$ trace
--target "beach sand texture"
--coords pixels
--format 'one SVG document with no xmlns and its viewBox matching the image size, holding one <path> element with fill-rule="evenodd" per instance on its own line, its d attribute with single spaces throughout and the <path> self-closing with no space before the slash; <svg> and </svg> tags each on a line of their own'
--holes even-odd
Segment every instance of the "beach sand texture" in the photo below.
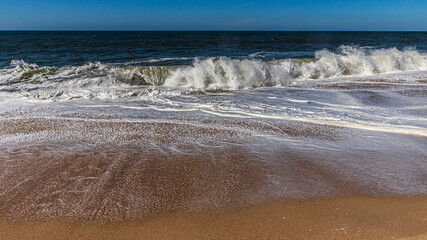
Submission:
<svg viewBox="0 0 427 240">
<path fill-rule="evenodd" d="M 399 168 L 381 168 L 381 172 L 391 177 L 376 176 L 370 179 L 368 175 L 379 173 L 368 169 L 371 163 L 361 162 L 360 169 L 344 168 L 336 169 L 333 165 L 365 156 L 364 151 L 353 157 L 354 152 L 323 155 L 315 149 L 299 151 L 285 144 L 267 153 L 252 131 L 289 136 L 295 138 L 311 139 L 319 144 L 346 141 L 346 135 L 363 135 L 367 132 L 311 123 L 285 122 L 280 124 L 222 121 L 219 129 L 210 121 L 198 121 L 197 125 L 189 119 L 178 123 L 154 122 L 150 120 L 127 122 L 108 116 L 93 116 L 73 114 L 57 119 L 27 118 L 0 121 L 0 134 L 11 144 L 2 146 L 0 211 L 2 219 L 0 226 L 0 239 L 425 239 L 427 231 L 427 198 L 421 194 L 425 186 L 426 175 L 415 163 L 423 164 L 424 156 L 414 150 L 414 166 L 406 170 L 412 172 L 414 197 L 397 194 L 401 189 L 407 189 L 411 182 L 404 179 L 394 186 L 391 179 L 401 177 Z M 426 139 L 416 136 L 403 136 L 420 144 L 424 144 Z M 379 161 L 384 162 L 395 153 L 380 152 Z M 384 150 L 391 150 L 393 145 L 384 144 Z M 184 137 L 191 135 L 191 142 Z M 158 146 L 174 146 L 166 149 Z M 281 196 L 280 189 L 286 190 Z M 214 148 L 199 143 L 207 143 Z"/>
<path fill-rule="evenodd" d="M 57 221 L 26 223 L 21 223 L 2 221 L 0 225 L 0 239 L 7 239 L 326 239 L 368 239 L 377 240 L 386 239 L 417 240 L 426 239 L 427 234 L 427 197 L 375 197 L 353 196 L 347 197 L 326 199 L 292 200 L 275 201 L 247 207 L 230 209 L 222 211 L 213 211 L 194 213 L 187 213 L 173 212 L 151 217 L 144 220 L 119 222 L 106 224 L 98 223 L 83 224 Z"/>
</svg>

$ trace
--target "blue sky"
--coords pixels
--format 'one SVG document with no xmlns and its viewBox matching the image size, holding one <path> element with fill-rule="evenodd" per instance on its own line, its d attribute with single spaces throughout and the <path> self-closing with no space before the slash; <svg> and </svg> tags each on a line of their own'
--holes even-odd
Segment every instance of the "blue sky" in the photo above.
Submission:
<svg viewBox="0 0 427 240">
<path fill-rule="evenodd" d="M 197 1 L 163 0 L 147 1 L 124 0 L 0 0 L 0 30 L 7 30 L 384 30 L 427 31 L 427 0 L 361 0 L 357 1 L 345 0 L 281 0 L 264 1 L 256 0 L 213 0 Z"/>
</svg>

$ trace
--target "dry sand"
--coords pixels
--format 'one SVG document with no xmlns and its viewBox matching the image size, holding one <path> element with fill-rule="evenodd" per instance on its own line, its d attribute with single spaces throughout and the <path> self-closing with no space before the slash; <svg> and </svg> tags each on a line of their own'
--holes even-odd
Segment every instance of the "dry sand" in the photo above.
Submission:
<svg viewBox="0 0 427 240">
<path fill-rule="evenodd" d="M 191 213 L 183 213 L 177 212 L 151 217 L 145 220 L 131 221 L 104 224 L 100 223 L 91 223 L 87 224 L 69 223 L 54 221 L 29 223 L 7 222 L 3 221 L 0 225 L 0 239 L 374 239 L 406 239 L 410 240 L 427 239 L 427 197 L 423 196 L 407 197 L 380 197 L 352 196 L 327 199 L 289 200 L 274 201 L 257 205 L 223 211 L 214 211 Z"/>
</svg>

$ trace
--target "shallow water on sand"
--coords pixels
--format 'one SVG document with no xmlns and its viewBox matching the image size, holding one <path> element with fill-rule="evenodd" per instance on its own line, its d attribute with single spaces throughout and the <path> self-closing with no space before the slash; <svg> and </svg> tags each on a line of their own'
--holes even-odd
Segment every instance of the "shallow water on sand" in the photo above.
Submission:
<svg viewBox="0 0 427 240">
<path fill-rule="evenodd" d="M 5 106 L 0 119 L 0 182 L 0 210 L 6 219 L 61 219 L 87 221 L 99 219 L 111 221 L 143 218 L 153 214 L 174 211 L 197 211 L 247 205 L 274 199 L 326 197 L 349 195 L 425 195 L 427 191 L 427 124 L 425 113 L 427 100 L 425 83 L 419 81 L 384 87 L 384 81 L 356 78 L 347 80 L 345 88 L 341 79 L 331 79 L 304 87 L 266 88 L 242 91 L 198 92 L 112 100 L 79 100 L 52 102 L 27 101 L 17 105 Z M 390 84 L 407 76 L 394 74 Z M 340 81 L 340 87 L 333 86 Z"/>
<path fill-rule="evenodd" d="M 275 33 L 271 35 L 296 41 L 298 51 L 290 52 L 291 44 L 280 47 L 280 43 L 256 34 L 250 37 L 258 44 L 233 52 L 231 47 L 217 53 L 208 42 L 201 41 L 201 48 L 211 46 L 202 54 L 195 50 L 185 54 L 187 48 L 168 45 L 174 56 L 166 56 L 164 52 L 146 56 L 141 53 L 134 61 L 126 54 L 117 54 L 118 49 L 101 46 L 94 52 L 87 52 L 78 58 L 78 51 L 70 50 L 70 56 L 64 57 L 67 48 L 58 40 L 70 34 L 34 34 L 34 42 L 52 39 L 45 44 L 57 47 L 58 60 L 50 59 L 48 50 L 32 56 L 26 48 L 19 52 L 26 59 L 18 60 L 12 51 L 18 46 L 12 41 L 6 42 L 10 53 L 0 55 L 10 63 L 1 65 L 0 74 L 0 217 L 11 220 L 39 220 L 62 219 L 82 222 L 96 220 L 110 221 L 140 219 L 154 214 L 178 211 L 202 211 L 212 209 L 224 209 L 278 199 L 294 199 L 360 195 L 379 196 L 400 194 L 407 196 L 427 194 L 427 60 L 423 43 L 423 33 L 404 34 L 386 33 L 371 41 L 366 37 L 354 44 L 347 37 L 337 38 L 337 42 L 305 44 L 291 35 Z M 0 38 L 31 37 L 28 33 L 1 33 Z M 251 33 L 228 34 L 234 38 L 222 42 L 239 44 L 235 37 Z M 93 46 L 104 33 L 99 33 L 86 44 Z M 378 39 L 389 39 L 397 37 L 393 43 L 381 44 Z M 110 44 L 120 43 L 120 34 L 112 37 Z M 88 38 L 88 32 L 68 39 Z M 106 61 L 96 62 L 96 57 L 105 57 Z M 409 41 L 418 48 L 407 48 Z M 110 49 L 103 55 L 101 49 Z M 37 56 L 47 59 L 38 61 Z"/>
</svg>

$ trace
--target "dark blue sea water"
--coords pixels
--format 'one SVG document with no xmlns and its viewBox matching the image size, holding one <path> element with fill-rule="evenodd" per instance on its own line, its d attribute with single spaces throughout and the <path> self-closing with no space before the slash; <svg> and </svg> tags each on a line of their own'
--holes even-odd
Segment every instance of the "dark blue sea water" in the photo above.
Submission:
<svg viewBox="0 0 427 240">
<path fill-rule="evenodd" d="M 53 66 L 80 65 L 90 62 L 112 63 L 142 65 L 178 65 L 189 64 L 197 57 L 212 57 L 225 56 L 231 58 L 257 58 L 268 61 L 276 59 L 291 58 L 313 58 L 316 51 L 326 49 L 334 52 L 341 46 L 357 46 L 367 48 L 396 48 L 401 49 L 414 46 L 419 52 L 427 52 L 427 32 L 421 32 L 127 32 L 119 31 L 113 32 L 99 31 L 0 31 L 0 67 L 8 67 L 11 61 L 16 59 L 42 66 Z M 155 59 L 159 61 L 148 61 Z"/>
</svg>

